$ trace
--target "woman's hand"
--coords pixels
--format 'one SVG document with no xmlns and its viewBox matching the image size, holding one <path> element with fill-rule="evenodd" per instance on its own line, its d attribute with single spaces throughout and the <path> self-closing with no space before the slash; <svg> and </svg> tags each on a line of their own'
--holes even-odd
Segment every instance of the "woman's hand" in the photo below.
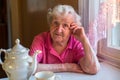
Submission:
<svg viewBox="0 0 120 80">
<path fill-rule="evenodd" d="M 63 64 L 65 68 L 65 71 L 70 72 L 83 73 L 84 73 L 79 64 L 71 63 L 66 63 L 64 64 Z"/>
<path fill-rule="evenodd" d="M 80 40 L 82 43 L 86 37 L 85 32 L 83 27 L 76 24 L 77 23 L 73 23 L 70 25 L 70 30 L 71 28 L 72 32 L 76 39 Z"/>
</svg>

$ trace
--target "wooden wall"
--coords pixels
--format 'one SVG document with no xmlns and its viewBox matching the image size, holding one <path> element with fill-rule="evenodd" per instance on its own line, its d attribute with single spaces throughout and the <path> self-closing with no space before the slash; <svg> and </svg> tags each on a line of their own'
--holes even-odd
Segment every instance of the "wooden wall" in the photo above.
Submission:
<svg viewBox="0 0 120 80">
<path fill-rule="evenodd" d="M 8 35 L 7 28 L 8 30 L 7 21 L 7 17 L 6 4 L 6 0 L 0 0 L 0 50 L 2 48 L 7 49 L 8 47 Z M 5 77 L 6 77 L 6 75 L 3 69 L 2 68 L 1 63 L 0 65 L 0 78 Z M 4 54 L 3 56 L 2 52 L 0 58 L 4 59 L 3 58 Z"/>
</svg>

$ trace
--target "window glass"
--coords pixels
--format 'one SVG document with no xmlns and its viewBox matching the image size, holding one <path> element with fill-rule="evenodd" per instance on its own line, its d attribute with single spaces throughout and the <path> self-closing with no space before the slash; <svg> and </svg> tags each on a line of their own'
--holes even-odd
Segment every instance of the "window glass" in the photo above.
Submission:
<svg viewBox="0 0 120 80">
<path fill-rule="evenodd" d="M 110 20 L 112 20 L 107 23 L 109 23 L 109 27 L 110 25 L 111 24 L 112 27 L 109 29 L 108 30 L 108 47 L 111 47 L 116 49 L 120 49 L 120 33 L 119 35 L 120 31 L 120 0 L 114 0 L 113 4 L 112 2 L 111 5 L 113 8 L 113 12 Z M 110 23 L 110 22 L 111 22 L 111 23 Z"/>
</svg>

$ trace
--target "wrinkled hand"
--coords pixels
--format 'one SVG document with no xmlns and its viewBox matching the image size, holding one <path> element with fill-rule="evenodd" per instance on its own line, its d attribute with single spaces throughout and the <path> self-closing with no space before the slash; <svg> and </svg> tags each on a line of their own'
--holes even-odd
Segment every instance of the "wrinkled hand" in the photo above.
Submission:
<svg viewBox="0 0 120 80">
<path fill-rule="evenodd" d="M 80 65 L 73 63 L 65 63 L 64 66 L 66 69 L 66 71 L 72 72 L 83 73 L 84 73 L 80 66 Z"/>
<path fill-rule="evenodd" d="M 74 37 L 82 42 L 86 37 L 85 32 L 83 27 L 76 24 L 77 23 L 73 23 L 70 25 L 70 29 L 71 29 L 74 36 Z"/>
</svg>

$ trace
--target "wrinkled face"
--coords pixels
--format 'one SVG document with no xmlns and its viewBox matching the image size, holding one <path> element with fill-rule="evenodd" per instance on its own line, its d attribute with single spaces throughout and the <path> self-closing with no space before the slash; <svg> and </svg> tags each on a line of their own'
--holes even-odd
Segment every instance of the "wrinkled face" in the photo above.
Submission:
<svg viewBox="0 0 120 80">
<path fill-rule="evenodd" d="M 72 24 L 74 20 L 73 19 L 72 15 L 68 14 L 70 15 L 62 16 L 58 16 L 54 17 L 54 18 L 50 26 L 50 32 L 53 42 L 61 42 L 68 41 L 69 38 L 71 34 L 70 26 L 71 22 Z"/>
</svg>

